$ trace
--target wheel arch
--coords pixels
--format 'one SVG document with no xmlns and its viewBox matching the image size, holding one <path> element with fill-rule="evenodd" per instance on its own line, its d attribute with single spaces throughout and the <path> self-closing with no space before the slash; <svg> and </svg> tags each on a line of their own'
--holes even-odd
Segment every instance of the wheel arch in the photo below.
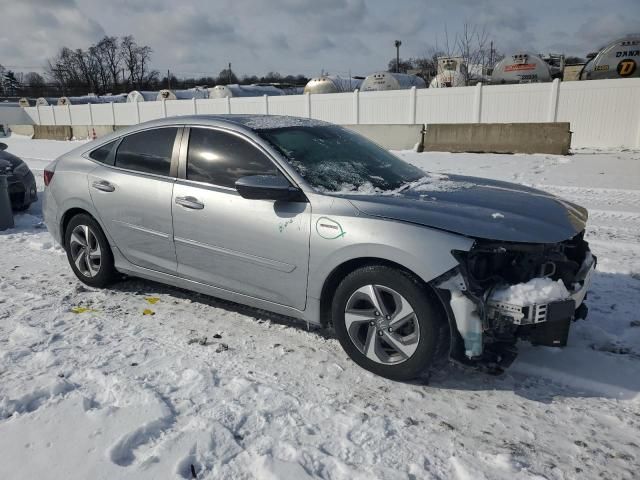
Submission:
<svg viewBox="0 0 640 480">
<path fill-rule="evenodd" d="M 348 275 L 354 271 L 362 267 L 378 265 L 385 266 L 397 269 L 407 274 L 416 280 L 434 300 L 434 304 L 438 306 L 443 316 L 450 322 L 449 316 L 433 287 L 426 282 L 415 272 L 409 268 L 397 262 L 388 259 L 377 257 L 360 257 L 347 260 L 334 268 L 325 279 L 322 287 L 320 301 L 320 321 L 321 325 L 326 327 L 330 324 L 331 316 L 331 305 L 337 288 L 341 281 Z"/>
<path fill-rule="evenodd" d="M 61 242 L 64 249 L 66 229 L 71 219 L 80 214 L 84 214 L 90 216 L 93 220 L 97 222 L 110 245 L 113 246 L 113 243 L 108 231 L 104 227 L 99 217 L 88 209 L 81 206 L 74 206 L 67 208 L 61 216 L 59 222 Z"/>
</svg>

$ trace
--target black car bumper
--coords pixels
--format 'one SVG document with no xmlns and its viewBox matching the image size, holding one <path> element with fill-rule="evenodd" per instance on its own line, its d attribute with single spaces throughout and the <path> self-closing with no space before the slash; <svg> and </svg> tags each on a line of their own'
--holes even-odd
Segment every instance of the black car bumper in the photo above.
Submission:
<svg viewBox="0 0 640 480">
<path fill-rule="evenodd" d="M 22 210 L 28 208 L 29 205 L 37 200 L 37 191 L 35 179 L 32 173 L 30 171 L 28 174 L 22 177 L 15 175 L 11 175 L 7 178 L 8 182 L 8 191 L 12 207 L 15 210 Z"/>
</svg>

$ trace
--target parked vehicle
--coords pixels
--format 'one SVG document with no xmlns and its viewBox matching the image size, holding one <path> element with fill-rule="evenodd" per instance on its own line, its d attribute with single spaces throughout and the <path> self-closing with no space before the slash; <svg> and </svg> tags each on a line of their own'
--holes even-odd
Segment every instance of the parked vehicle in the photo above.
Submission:
<svg viewBox="0 0 640 480">
<path fill-rule="evenodd" d="M 370 141 L 342 127 L 315 120 L 273 116 L 222 115 L 167 118 L 130 127 L 83 146 L 57 159 L 45 169 L 44 218 L 50 233 L 65 248 L 72 270 L 83 283 L 102 288 L 117 278 L 118 272 L 158 281 L 294 317 L 319 325 L 332 325 L 342 346 L 356 364 L 391 379 L 411 379 L 421 374 L 447 355 L 456 361 L 496 370 L 513 358 L 516 339 L 526 338 L 543 345 L 565 345 L 571 320 L 587 315 L 583 302 L 595 262 L 584 239 L 587 210 L 557 197 L 522 185 L 469 177 L 429 174 L 405 162 Z"/>
<path fill-rule="evenodd" d="M 34 176 L 25 162 L 18 157 L 6 151 L 7 147 L 6 143 L 0 143 L 0 175 L 6 175 L 8 184 L 9 195 L 13 211 L 23 211 L 28 209 L 31 204 L 37 200 L 37 190 Z"/>
</svg>

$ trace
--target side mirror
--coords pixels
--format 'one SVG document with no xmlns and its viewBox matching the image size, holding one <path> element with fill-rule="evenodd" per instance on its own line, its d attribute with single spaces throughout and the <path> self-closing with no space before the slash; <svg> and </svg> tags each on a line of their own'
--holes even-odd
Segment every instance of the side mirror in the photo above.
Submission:
<svg viewBox="0 0 640 480">
<path fill-rule="evenodd" d="M 236 191 L 244 198 L 258 200 L 295 201 L 306 201 L 305 196 L 299 188 L 291 186 L 288 180 L 284 176 L 268 175 L 254 175 L 242 177 L 235 182 Z"/>
<path fill-rule="evenodd" d="M 3 151 L 7 149 L 9 147 L 4 143 L 0 142 L 0 151 Z"/>
</svg>

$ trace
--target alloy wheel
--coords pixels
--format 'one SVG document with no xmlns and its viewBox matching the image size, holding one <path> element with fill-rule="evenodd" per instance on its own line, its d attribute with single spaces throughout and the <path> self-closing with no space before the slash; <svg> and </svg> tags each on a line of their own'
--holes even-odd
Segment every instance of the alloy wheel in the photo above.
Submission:
<svg viewBox="0 0 640 480">
<path fill-rule="evenodd" d="M 78 225 L 73 230 L 70 237 L 70 253 L 73 261 L 78 271 L 83 275 L 90 278 L 94 277 L 99 273 L 101 265 L 102 254 L 98 240 L 95 233 L 92 228 L 86 225 Z"/>
<path fill-rule="evenodd" d="M 359 351 L 372 361 L 387 365 L 402 363 L 411 357 L 416 351 L 420 337 L 420 327 L 415 311 L 407 300 L 393 289 L 380 285 L 369 284 L 359 288 L 348 299 L 345 310 L 345 325 L 350 339 Z"/>
</svg>

